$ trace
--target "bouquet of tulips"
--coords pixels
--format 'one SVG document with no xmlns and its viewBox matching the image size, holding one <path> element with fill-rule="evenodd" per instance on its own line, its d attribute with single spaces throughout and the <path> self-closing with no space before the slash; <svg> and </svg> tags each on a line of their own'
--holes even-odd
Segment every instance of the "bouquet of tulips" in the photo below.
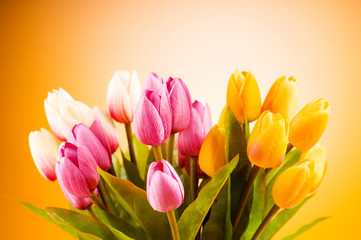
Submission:
<svg viewBox="0 0 361 240">
<path fill-rule="evenodd" d="M 180 78 L 163 78 L 154 73 L 148 75 L 142 89 L 136 72 L 116 71 L 108 86 L 108 113 L 98 107 L 90 108 L 85 104 L 74 100 L 63 88 L 50 93 L 44 103 L 46 114 L 52 133 L 45 129 L 30 133 L 29 140 L 31 153 L 38 170 L 49 181 L 57 180 L 69 204 L 69 209 L 50 207 L 42 209 L 21 201 L 26 207 L 47 219 L 75 237 L 82 240 L 151 239 L 157 240 L 178 239 L 186 240 L 197 239 L 270 239 L 316 192 L 326 170 L 325 150 L 318 142 L 327 125 L 330 109 L 329 103 L 322 99 L 312 101 L 296 114 L 298 99 L 297 81 L 293 78 L 281 77 L 275 81 L 262 104 L 259 88 L 252 73 L 235 70 L 229 79 L 226 103 L 217 124 L 212 126 L 209 106 L 196 100 L 192 102 L 187 86 Z M 119 149 L 119 139 L 114 120 L 125 125 L 128 149 Z M 287 238 L 291 239 L 326 218 L 318 218 Z"/>
</svg>

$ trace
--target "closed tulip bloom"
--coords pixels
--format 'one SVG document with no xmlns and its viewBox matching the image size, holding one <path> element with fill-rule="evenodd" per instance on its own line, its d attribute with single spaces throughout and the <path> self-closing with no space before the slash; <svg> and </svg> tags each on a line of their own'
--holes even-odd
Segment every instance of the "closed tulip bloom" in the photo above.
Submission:
<svg viewBox="0 0 361 240">
<path fill-rule="evenodd" d="M 161 212 L 167 212 L 176 209 L 183 203 L 184 197 L 184 190 L 183 185 L 178 175 L 169 162 L 163 160 L 158 162 L 153 162 L 149 167 L 147 178 L 147 189 L 146 187 L 148 201 L 154 210 Z"/>
<path fill-rule="evenodd" d="M 92 202 L 90 198 L 86 198 L 78 197 L 69 193 L 64 186 L 65 185 L 60 185 L 61 188 L 66 198 L 73 207 L 80 210 L 84 210 L 88 208 L 92 205 Z M 96 189 L 94 192 L 97 191 Z"/>
<path fill-rule="evenodd" d="M 314 173 L 313 175 L 315 165 L 313 161 L 308 161 L 299 165 L 290 167 L 278 176 L 273 186 L 272 193 L 274 201 L 279 207 L 284 208 L 291 208 L 295 207 L 303 201 L 308 194 L 313 184 L 314 180 Z"/>
<path fill-rule="evenodd" d="M 204 105 L 200 102 L 196 100 L 192 105 L 192 109 L 191 120 L 189 126 L 183 131 L 179 133 L 178 142 L 178 147 L 181 154 L 186 155 L 192 156 L 194 157 L 199 155 L 200 149 L 205 138 L 212 126 L 211 116 L 209 107 L 207 103 Z"/>
<path fill-rule="evenodd" d="M 109 144 L 104 130 L 101 125 L 99 121 L 95 120 L 89 129 L 85 124 L 78 124 L 70 131 L 68 131 L 67 136 L 68 142 L 75 144 L 77 146 L 85 146 L 91 153 L 95 161 L 96 165 L 105 171 L 109 170 L 111 166 L 111 152 Z"/>
<path fill-rule="evenodd" d="M 286 119 L 285 121 L 279 113 L 275 114 L 268 111 L 263 112 L 257 121 L 250 135 L 247 146 L 247 153 L 250 161 L 259 167 L 266 168 L 274 168 L 280 166 L 284 158 L 287 146 L 288 140 L 288 123 Z"/>
<path fill-rule="evenodd" d="M 183 81 L 179 78 L 172 78 L 170 77 L 166 83 L 169 94 L 170 103 L 172 115 L 172 129 L 171 133 L 176 133 L 182 131 L 188 127 L 190 121 L 191 115 L 192 103 L 191 99 L 190 94 L 187 87 Z"/>
<path fill-rule="evenodd" d="M 81 145 L 77 146 L 71 143 L 67 142 L 63 143 L 60 149 L 59 156 L 60 160 L 56 163 L 56 172 L 60 186 L 66 189 L 68 193 L 83 198 L 92 196 L 92 193 L 96 188 L 99 181 L 99 175 L 96 169 L 96 164 L 92 154 L 87 147 Z"/>
<path fill-rule="evenodd" d="M 254 77 L 251 72 L 240 72 L 237 68 L 231 76 L 228 83 L 227 92 L 227 104 L 231 109 L 237 119 L 240 123 L 244 123 L 246 117 L 249 123 L 257 119 L 260 115 L 262 106 L 260 93 L 258 85 Z"/>
<path fill-rule="evenodd" d="M 143 86 L 143 90 L 150 90 L 158 93 L 160 92 L 162 88 L 165 83 L 165 81 L 162 77 L 157 74 L 153 72 L 152 72 L 148 74 L 146 78 Z"/>
<path fill-rule="evenodd" d="M 203 172 L 204 172 L 209 176 L 213 177 L 218 171 L 222 167 L 227 164 L 225 148 L 225 130 L 224 126 L 221 126 L 217 124 L 209 131 L 202 145 L 199 156 L 199 165 Z"/>
<path fill-rule="evenodd" d="M 76 101 L 64 90 L 60 88 L 59 90 L 53 90 L 53 92 L 49 92 L 47 99 L 44 100 L 45 111 L 48 121 L 52 131 L 60 140 L 65 141 L 66 139 L 65 135 L 68 129 L 72 129 L 73 126 L 79 123 L 82 123 L 88 126 L 90 126 L 94 120 L 94 114 L 91 108 L 83 103 Z"/>
<path fill-rule="evenodd" d="M 36 166 L 43 177 L 50 181 L 56 180 L 55 165 L 58 159 L 58 149 L 60 144 L 56 138 L 46 129 L 42 129 L 39 131 L 35 131 L 30 133 L 29 138 L 29 144 L 31 153 Z"/>
<path fill-rule="evenodd" d="M 117 149 L 119 145 L 119 139 L 117 131 L 114 123 L 110 115 L 98 107 L 96 105 L 93 109 L 93 110 L 96 116 L 96 118 L 101 124 L 105 132 L 112 153 L 114 153 Z"/>
<path fill-rule="evenodd" d="M 298 88 L 297 83 L 295 78 L 291 77 L 287 78 L 284 76 L 275 81 L 268 93 L 265 99 L 263 104 L 262 111 L 269 110 L 274 113 L 280 113 L 284 119 L 290 120 L 295 115 L 297 107 L 298 101 Z"/>
<path fill-rule="evenodd" d="M 225 126 L 226 120 L 226 118 L 228 107 L 226 104 L 223 109 L 219 118 L 218 123 L 220 125 Z"/>
<path fill-rule="evenodd" d="M 133 125 L 135 134 L 138 139 L 143 143 L 148 145 L 157 146 L 162 145 L 168 138 L 171 132 L 172 124 L 172 118 L 170 105 L 167 90 L 164 84 L 159 93 L 149 90 L 144 91 L 138 104 L 134 116 Z"/>
<path fill-rule="evenodd" d="M 326 128 L 328 122 L 330 111 L 330 106 L 328 102 L 321 98 L 313 101 L 308 104 L 300 111 L 295 116 L 290 123 L 290 127 L 289 142 L 298 149 L 302 151 L 307 151 L 318 142 Z"/>
<path fill-rule="evenodd" d="M 121 123 L 128 123 L 132 122 L 135 109 L 140 97 L 141 93 L 141 87 L 137 73 L 133 70 L 132 75 L 127 71 L 121 70 L 117 70 L 114 74 L 108 86 L 108 106 L 110 114 L 115 120 Z"/>
</svg>

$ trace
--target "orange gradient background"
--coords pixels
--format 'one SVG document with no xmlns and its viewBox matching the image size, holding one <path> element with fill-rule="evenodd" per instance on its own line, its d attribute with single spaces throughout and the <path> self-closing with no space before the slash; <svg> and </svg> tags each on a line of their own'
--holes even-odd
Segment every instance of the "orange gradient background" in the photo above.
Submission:
<svg viewBox="0 0 361 240">
<path fill-rule="evenodd" d="M 299 109 L 314 98 L 323 97 L 331 102 L 331 115 L 329 125 L 321 141 L 327 147 L 328 171 L 318 193 L 277 235 L 278 239 L 294 232 L 302 225 L 320 216 L 332 216 L 297 239 L 360 239 L 361 191 L 360 157 L 361 115 L 361 1 L 316 1 L 196 1 L 113 1 L 31 1 L 1 1 L 0 9 L 1 43 L 0 47 L 1 105 L 1 195 L 0 213 L 1 239 L 72 239 L 69 235 L 20 205 L 14 200 L 22 200 L 40 207 L 49 206 L 67 207 L 67 203 L 57 183 L 44 180 L 38 172 L 31 157 L 28 145 L 28 136 L 31 131 L 49 127 L 45 116 L 43 103 L 48 91 L 61 87 L 67 90 L 74 98 L 91 106 L 98 105 L 106 109 L 107 84 L 116 69 L 137 70 L 142 81 L 150 71 L 183 78 L 189 87 L 192 97 L 207 101 L 211 107 L 213 122 L 217 120 L 225 101 L 228 78 L 235 68 L 252 71 L 258 82 L 263 99 L 275 79 L 283 75 L 293 76 L 298 80 L 300 94 Z M 118 125 L 122 134 L 124 126 Z"/>
</svg>

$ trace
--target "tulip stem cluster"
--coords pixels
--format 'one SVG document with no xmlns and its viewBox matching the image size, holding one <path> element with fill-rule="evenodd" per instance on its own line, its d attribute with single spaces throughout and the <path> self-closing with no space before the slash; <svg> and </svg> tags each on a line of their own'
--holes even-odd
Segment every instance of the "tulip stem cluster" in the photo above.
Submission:
<svg viewBox="0 0 361 240">
<path fill-rule="evenodd" d="M 133 133 L 131 123 L 127 123 L 126 122 L 125 127 L 127 138 L 129 149 L 130 158 L 132 163 L 136 164 L 136 158 L 134 148 L 133 137 Z"/>
<path fill-rule="evenodd" d="M 105 210 L 105 208 L 103 204 L 99 199 L 93 192 L 93 196 L 90 197 L 91 200 L 94 205 L 99 208 L 103 210 Z"/>
<path fill-rule="evenodd" d="M 168 220 L 170 224 L 171 229 L 173 238 L 173 240 L 179 240 L 180 238 L 179 232 L 176 219 L 175 217 L 174 210 L 170 210 L 172 211 L 168 211 L 167 214 Z"/>
<path fill-rule="evenodd" d="M 115 213 L 115 209 L 114 208 L 111 200 L 109 195 L 106 193 L 109 192 L 106 188 L 106 186 L 104 181 L 101 177 L 98 186 L 99 193 L 101 197 L 104 202 L 105 207 L 112 213 Z"/>
<path fill-rule="evenodd" d="M 175 134 L 170 134 L 168 142 L 168 150 L 167 155 L 168 155 L 167 159 L 169 163 L 170 162 L 172 165 L 173 159 L 173 152 L 174 146 Z"/>
<path fill-rule="evenodd" d="M 161 161 L 163 160 L 162 147 L 160 146 L 153 146 L 153 149 L 156 161 Z"/>
<path fill-rule="evenodd" d="M 253 234 L 252 240 L 257 240 L 260 236 L 267 225 L 270 221 L 278 212 L 280 208 L 280 207 L 275 204 L 269 212 L 261 224 L 258 228 L 254 235 Z"/>
<path fill-rule="evenodd" d="M 198 161 L 197 157 L 191 157 L 190 160 L 190 184 L 191 196 L 191 200 L 194 201 L 197 197 L 198 180 L 197 173 Z"/>
<path fill-rule="evenodd" d="M 98 219 L 93 210 L 92 207 L 89 207 L 87 210 L 90 216 L 94 218 L 95 220 L 99 220 Z"/>
</svg>

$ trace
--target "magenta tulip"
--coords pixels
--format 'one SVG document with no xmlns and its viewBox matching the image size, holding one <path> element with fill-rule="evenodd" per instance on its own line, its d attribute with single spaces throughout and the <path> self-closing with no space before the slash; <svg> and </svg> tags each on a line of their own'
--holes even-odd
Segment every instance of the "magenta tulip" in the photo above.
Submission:
<svg viewBox="0 0 361 240">
<path fill-rule="evenodd" d="M 134 113 L 133 125 L 135 134 L 138 139 L 143 143 L 148 145 L 157 146 L 161 145 L 165 141 L 166 141 L 170 134 L 172 126 L 172 118 L 168 94 L 167 90 L 165 85 L 163 85 L 159 93 L 149 90 L 144 91 Z"/>
<path fill-rule="evenodd" d="M 72 130 L 67 132 L 66 136 L 68 140 L 68 142 L 72 143 L 77 146 L 84 146 L 89 149 L 95 160 L 95 164 L 105 171 L 109 170 L 111 166 L 111 152 L 109 144 L 104 130 L 99 121 L 95 120 L 89 129 L 85 124 L 78 124 L 74 126 Z"/>
<path fill-rule="evenodd" d="M 156 74 L 157 73 L 152 72 L 147 75 L 149 76 L 147 76 L 143 86 L 143 90 L 149 90 L 154 91 L 158 93 L 160 92 L 162 87 L 165 83 L 164 79 Z"/>
<path fill-rule="evenodd" d="M 184 188 L 182 183 L 179 177 L 174 169 L 169 162 L 163 160 L 158 162 L 153 162 L 149 167 L 147 178 L 147 195 L 148 201 L 154 210 L 161 212 L 167 212 L 176 209 L 183 203 L 184 197 Z"/>
<path fill-rule="evenodd" d="M 169 94 L 170 103 L 172 114 L 172 132 L 170 133 L 175 133 L 180 132 L 187 128 L 190 122 L 191 117 L 192 105 L 190 94 L 187 87 L 183 81 L 179 78 L 174 78 L 170 77 L 166 83 Z"/>
<path fill-rule="evenodd" d="M 61 188 L 66 198 L 73 207 L 80 210 L 84 210 L 88 208 L 92 205 L 92 200 L 91 202 L 90 198 L 84 198 L 78 197 L 69 193 L 63 185 L 60 185 Z M 97 188 L 94 192 L 95 193 L 97 192 Z"/>
<path fill-rule="evenodd" d="M 197 100 L 193 102 L 192 107 L 191 119 L 188 127 L 183 131 L 179 133 L 178 144 L 179 150 L 181 154 L 187 156 L 187 155 L 192 156 L 198 156 L 200 149 L 205 138 L 212 126 L 210 110 L 208 104 L 204 105 Z"/>
<path fill-rule="evenodd" d="M 99 175 L 96 168 L 96 164 L 92 154 L 87 147 L 81 145 L 77 146 L 71 143 L 67 142 L 61 145 L 59 153 L 59 160 L 56 165 L 56 174 L 60 185 L 62 189 L 66 189 L 68 193 L 83 198 L 92 196 L 92 192 L 96 189 L 99 181 Z"/>
</svg>

